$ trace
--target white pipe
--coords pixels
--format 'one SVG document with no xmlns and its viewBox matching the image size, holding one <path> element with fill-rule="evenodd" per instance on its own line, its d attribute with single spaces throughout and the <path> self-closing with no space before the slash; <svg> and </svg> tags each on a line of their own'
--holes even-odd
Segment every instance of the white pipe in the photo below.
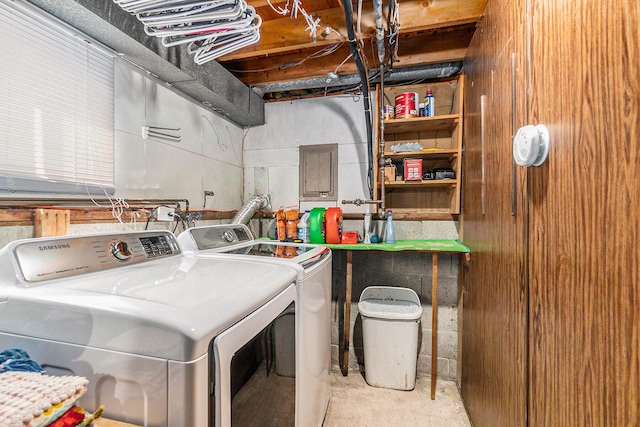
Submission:
<svg viewBox="0 0 640 427">
<path fill-rule="evenodd" d="M 378 54 L 378 59 L 381 66 L 383 66 L 384 62 L 385 55 L 384 36 L 384 32 L 382 12 L 382 0 L 374 0 L 373 4 L 376 26 L 376 38 Z"/>
</svg>

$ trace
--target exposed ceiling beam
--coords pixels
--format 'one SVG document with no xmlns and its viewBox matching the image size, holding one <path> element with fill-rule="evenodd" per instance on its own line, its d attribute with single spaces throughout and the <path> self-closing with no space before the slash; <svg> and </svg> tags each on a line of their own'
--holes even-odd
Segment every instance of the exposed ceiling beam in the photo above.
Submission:
<svg viewBox="0 0 640 427">
<path fill-rule="evenodd" d="M 260 42 L 202 65 L 196 65 L 184 46 L 165 48 L 157 38 L 147 36 L 141 23 L 110 0 L 28 0 L 112 48 L 128 59 L 238 124 L 244 126 L 264 123 L 264 100 L 248 87 L 321 77 L 338 70 L 338 74 L 352 74 L 357 71 L 352 60 L 343 61 L 348 57 L 344 11 L 340 0 L 315 0 L 304 5 L 315 20 L 319 17 L 321 28 L 331 27 L 332 31 L 318 35 L 316 41 L 311 40 L 304 18 L 283 17 L 269 7 L 269 0 L 246 0 L 254 7 L 263 19 Z M 487 0 L 398 0 L 400 25 L 397 54 L 394 58 L 393 67 L 401 68 L 462 60 L 475 29 L 482 16 Z M 371 48 L 375 27 L 371 0 L 364 0 L 361 27 L 364 44 L 363 51 L 372 69 L 378 65 Z M 336 46 L 335 53 L 317 58 L 307 58 L 312 54 L 331 46 Z M 287 0 L 271 0 L 275 7 L 283 7 Z"/>
<path fill-rule="evenodd" d="M 280 54 L 297 50 L 318 49 L 324 46 L 338 42 L 346 42 L 346 30 L 343 10 L 339 7 L 313 12 L 314 18 L 320 18 L 322 27 L 331 27 L 341 35 L 332 32 L 325 37 L 318 36 L 315 42 L 310 36 L 303 18 L 295 19 L 288 17 L 273 19 L 263 22 L 261 29 L 261 38 L 258 43 L 219 58 L 222 63 L 235 60 Z M 479 22 L 484 10 L 486 0 L 409 0 L 399 2 L 400 33 L 406 35 L 423 31 Z M 375 30 L 375 22 L 373 12 L 370 8 L 372 3 L 367 3 L 369 8 L 363 10 L 361 25 L 364 40 L 369 39 Z"/>
<path fill-rule="evenodd" d="M 305 60 L 302 64 L 295 65 L 316 50 L 292 53 L 275 57 L 271 56 L 248 60 L 226 62 L 225 66 L 233 72 L 246 84 L 252 86 L 302 79 L 320 77 L 335 71 L 338 65 L 349 56 L 349 47 L 345 44 L 332 55 Z M 475 23 L 450 28 L 445 31 L 434 30 L 422 31 L 413 37 L 405 36 L 401 37 L 398 42 L 398 55 L 395 59 L 394 66 L 403 67 L 410 65 L 429 64 L 463 60 L 468 46 L 476 26 Z M 349 59 L 337 70 L 338 74 L 351 74 L 357 72 L 353 60 Z M 368 60 L 370 67 L 377 67 L 377 61 L 372 52 L 368 40 L 363 51 Z"/>
</svg>

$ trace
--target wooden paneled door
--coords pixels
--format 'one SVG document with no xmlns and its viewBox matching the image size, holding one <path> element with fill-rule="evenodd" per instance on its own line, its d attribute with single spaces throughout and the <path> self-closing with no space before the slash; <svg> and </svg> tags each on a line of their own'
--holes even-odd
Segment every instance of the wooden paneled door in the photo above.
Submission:
<svg viewBox="0 0 640 427">
<path fill-rule="evenodd" d="M 551 137 L 551 148 L 547 164 L 529 170 L 529 273 L 530 295 L 529 366 L 529 426 L 640 426 L 640 83 L 640 7 L 633 1 L 531 1 L 529 6 L 530 38 L 528 121 L 532 124 L 547 124 Z"/>
<path fill-rule="evenodd" d="M 472 249 L 471 262 L 462 271 L 462 307 L 460 380 L 463 399 L 476 427 L 520 427 L 526 425 L 527 395 L 527 323 L 526 248 L 525 171 L 513 167 L 511 141 L 515 127 L 524 125 L 525 95 L 525 51 L 524 2 L 489 0 L 483 19 L 472 40 L 465 63 L 466 80 L 464 114 L 465 118 L 464 143 L 463 241 Z"/>
<path fill-rule="evenodd" d="M 530 0 L 523 2 L 489 0 L 485 14 L 472 40 L 465 63 L 466 81 L 465 96 L 463 240 L 472 250 L 471 262 L 462 274 L 461 391 L 474 426 L 640 426 L 640 7 L 634 2 L 616 0 L 605 2 Z M 528 124 L 546 124 L 551 134 L 549 160 L 539 167 L 511 169 L 511 136 L 517 127 Z"/>
</svg>

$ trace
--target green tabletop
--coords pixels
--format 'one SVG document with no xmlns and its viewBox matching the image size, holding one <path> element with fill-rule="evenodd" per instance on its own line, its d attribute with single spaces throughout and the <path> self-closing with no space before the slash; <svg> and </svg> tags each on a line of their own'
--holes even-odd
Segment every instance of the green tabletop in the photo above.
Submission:
<svg viewBox="0 0 640 427">
<path fill-rule="evenodd" d="M 323 244 L 323 246 L 338 250 L 369 250 L 392 251 L 419 251 L 442 252 L 447 252 L 470 253 L 470 249 L 458 240 L 437 240 L 399 240 L 394 244 L 381 243 L 371 244 Z"/>
</svg>

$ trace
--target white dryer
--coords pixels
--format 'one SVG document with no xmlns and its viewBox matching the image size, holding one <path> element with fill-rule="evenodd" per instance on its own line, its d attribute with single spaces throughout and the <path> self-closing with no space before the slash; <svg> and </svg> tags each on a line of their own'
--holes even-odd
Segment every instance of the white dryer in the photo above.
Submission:
<svg viewBox="0 0 640 427">
<path fill-rule="evenodd" d="M 297 284 L 298 304 L 295 310 L 295 322 L 289 322 L 286 317 L 281 316 L 276 323 L 276 354 L 280 356 L 287 354 L 289 344 L 295 359 L 296 395 L 296 427 L 321 427 L 329 404 L 331 359 L 331 278 L 332 258 L 330 249 L 323 246 L 275 241 L 262 239 L 254 239 L 248 228 L 240 224 L 227 224 L 189 228 L 178 236 L 177 240 L 185 255 L 193 255 L 200 258 L 214 256 L 221 254 L 228 257 L 241 257 L 275 265 L 289 265 L 297 270 Z"/>
<path fill-rule="evenodd" d="M 89 410 L 105 404 L 105 416 L 149 427 L 226 427 L 231 425 L 233 391 L 248 382 L 255 367 L 245 367 L 244 355 L 254 359 L 260 350 L 260 339 L 270 324 L 296 300 L 296 270 L 281 265 L 260 263 L 237 259 L 208 259 L 183 256 L 172 233 L 140 232 L 21 240 L 11 243 L 0 251 L 0 348 L 22 348 L 51 374 L 72 374 L 86 377 L 91 383 L 81 402 Z M 253 425 L 270 425 L 255 418 Z M 292 414 L 294 399 L 290 397 Z M 265 408 L 265 414 L 274 408 Z"/>
</svg>

